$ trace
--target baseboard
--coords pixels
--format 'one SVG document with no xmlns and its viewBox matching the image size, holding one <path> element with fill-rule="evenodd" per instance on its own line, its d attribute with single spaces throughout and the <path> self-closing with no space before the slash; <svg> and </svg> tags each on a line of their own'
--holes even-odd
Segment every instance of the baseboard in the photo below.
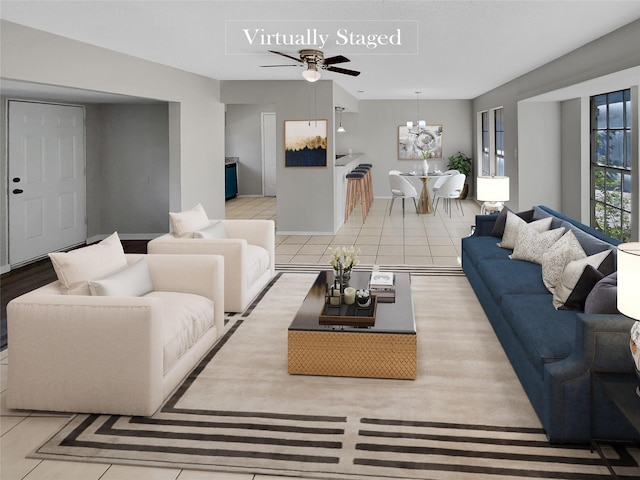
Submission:
<svg viewBox="0 0 640 480">
<path fill-rule="evenodd" d="M 0 265 L 0 274 L 8 273 L 11 269 L 11 266 L 8 264 L 4 265 Z"/>
</svg>

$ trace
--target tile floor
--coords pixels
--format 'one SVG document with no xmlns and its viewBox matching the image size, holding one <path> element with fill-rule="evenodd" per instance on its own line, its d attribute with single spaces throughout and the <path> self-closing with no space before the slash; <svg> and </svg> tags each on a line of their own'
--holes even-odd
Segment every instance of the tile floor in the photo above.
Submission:
<svg viewBox="0 0 640 480">
<path fill-rule="evenodd" d="M 364 224 L 357 210 L 336 235 L 317 236 L 299 235 L 278 235 L 276 241 L 277 263 L 327 263 L 328 247 L 353 244 L 360 248 L 362 263 L 380 264 L 459 265 L 460 238 L 468 234 L 479 207 L 473 200 L 463 201 L 464 215 L 454 206 L 451 219 L 440 207 L 436 215 L 416 215 L 412 204 L 407 204 L 406 217 L 402 217 L 400 202 L 396 202 L 392 216 L 388 215 L 388 199 L 376 199 Z M 8 360 L 6 350 L 0 353 L 0 479 L 5 480 L 194 480 L 276 480 L 280 477 L 261 475 L 207 472 L 166 468 L 152 468 L 94 463 L 68 462 L 25 458 L 29 453 L 65 424 L 70 416 L 63 414 L 46 414 L 7 410 L 5 403 Z M 276 218 L 275 198 L 235 198 L 226 203 L 228 218 Z"/>
<path fill-rule="evenodd" d="M 376 198 L 364 224 L 358 205 L 336 235 L 276 235 L 276 264 L 294 263 L 315 264 L 328 264 L 330 247 L 355 245 L 361 252 L 360 261 L 364 264 L 393 265 L 459 265 L 460 259 L 461 238 L 468 235 L 476 214 L 480 214 L 480 206 L 472 199 L 462 201 L 462 212 L 457 205 L 452 206 L 451 216 L 439 205 L 436 214 L 417 215 L 412 201 L 407 201 L 403 218 L 401 200 L 395 202 L 391 216 L 388 211 L 390 199 Z M 275 220 L 277 225 L 275 197 L 240 197 L 226 201 L 226 218 L 263 218 Z"/>
</svg>

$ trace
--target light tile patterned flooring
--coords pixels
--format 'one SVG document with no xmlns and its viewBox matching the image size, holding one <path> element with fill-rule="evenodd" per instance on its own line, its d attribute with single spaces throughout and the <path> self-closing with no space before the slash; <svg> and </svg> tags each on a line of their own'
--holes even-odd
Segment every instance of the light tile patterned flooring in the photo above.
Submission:
<svg viewBox="0 0 640 480">
<path fill-rule="evenodd" d="M 460 260 L 461 238 L 468 235 L 480 208 L 474 200 L 469 199 L 462 201 L 462 210 L 452 202 L 451 219 L 440 201 L 436 214 L 417 215 L 412 201 L 406 201 L 405 216 L 402 216 L 402 205 L 400 200 L 395 201 L 391 215 L 389 209 L 390 199 L 376 198 L 364 223 L 363 222 L 359 204 L 336 235 L 276 235 L 276 263 L 326 264 L 329 260 L 329 247 L 354 245 L 361 250 L 360 260 L 362 264 L 395 265 L 459 265 Z M 226 201 L 226 218 L 263 218 L 275 220 L 277 228 L 276 201 L 274 197 L 240 197 Z"/>
<path fill-rule="evenodd" d="M 328 263 L 328 247 L 354 244 L 361 249 L 361 263 L 435 265 L 458 265 L 461 237 L 468 235 L 479 207 L 473 200 L 463 201 L 464 215 L 454 206 L 450 217 L 439 207 L 436 215 L 416 215 L 412 202 L 407 204 L 404 219 L 401 210 L 401 203 L 397 201 L 391 216 L 387 215 L 389 199 L 376 199 L 369 215 L 363 224 L 358 208 L 336 235 L 319 236 L 297 235 L 277 236 L 277 263 Z M 140 480 L 284 480 L 284 478 L 264 475 L 222 473 L 164 468 L 157 468 L 33 459 L 25 458 L 29 453 L 64 425 L 71 416 L 63 414 L 47 414 L 7 410 L 5 403 L 8 365 L 7 350 L 0 352 L 0 479 L 5 480 Z M 276 218 L 275 198 L 238 198 L 226 202 L 227 218 Z"/>
</svg>

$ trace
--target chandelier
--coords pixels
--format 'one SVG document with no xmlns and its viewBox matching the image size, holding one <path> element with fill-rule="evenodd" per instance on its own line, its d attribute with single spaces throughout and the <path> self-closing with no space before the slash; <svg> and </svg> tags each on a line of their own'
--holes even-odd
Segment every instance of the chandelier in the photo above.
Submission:
<svg viewBox="0 0 640 480">
<path fill-rule="evenodd" d="M 426 129 L 426 120 L 417 120 L 415 127 L 413 121 L 406 121 L 406 125 L 409 132 L 417 134 Z M 417 103 L 417 118 L 420 119 L 419 97 L 420 91 L 416 91 Z"/>
</svg>

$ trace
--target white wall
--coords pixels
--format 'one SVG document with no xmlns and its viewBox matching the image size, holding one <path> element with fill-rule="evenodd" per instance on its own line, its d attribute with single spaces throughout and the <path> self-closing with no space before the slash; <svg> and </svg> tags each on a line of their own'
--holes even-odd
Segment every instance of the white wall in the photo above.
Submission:
<svg viewBox="0 0 640 480">
<path fill-rule="evenodd" d="M 170 209 L 190 208 L 198 202 L 202 203 L 211 217 L 224 217 L 224 111 L 219 99 L 219 81 L 196 75 L 12 23 L 2 20 L 0 31 L 0 72 L 3 78 L 148 98 L 169 102 Z M 0 265 L 6 264 L 6 235 L 0 240 Z M 6 197 L 6 182 L 2 181 L 1 198 Z M 6 215 L 1 221 L 6 227 Z"/>
</svg>

